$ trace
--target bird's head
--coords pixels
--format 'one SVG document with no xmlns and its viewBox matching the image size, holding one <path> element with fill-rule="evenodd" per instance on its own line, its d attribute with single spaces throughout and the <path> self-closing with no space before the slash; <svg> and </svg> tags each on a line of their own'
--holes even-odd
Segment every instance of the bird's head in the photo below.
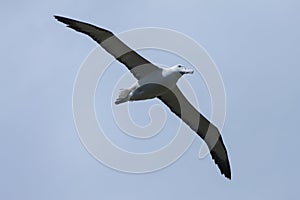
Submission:
<svg viewBox="0 0 300 200">
<path fill-rule="evenodd" d="M 192 74 L 194 71 L 192 69 L 188 69 L 188 68 L 183 66 L 179 64 L 174 66 L 173 65 L 173 70 L 180 73 L 181 75 L 181 76 L 185 74 Z"/>
</svg>

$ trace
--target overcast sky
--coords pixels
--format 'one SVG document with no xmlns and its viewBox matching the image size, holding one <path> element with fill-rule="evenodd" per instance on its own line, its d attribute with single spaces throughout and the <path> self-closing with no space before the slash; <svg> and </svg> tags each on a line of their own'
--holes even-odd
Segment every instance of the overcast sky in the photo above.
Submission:
<svg viewBox="0 0 300 200">
<path fill-rule="evenodd" d="M 27 1 L 19 2 L 9 1 L 0 3 L 1 41 L 0 108 L 1 135 L 0 144 L 0 199 L 161 199 L 296 199 L 299 195 L 298 186 L 300 165 L 298 151 L 300 137 L 298 128 L 300 107 L 299 61 L 300 47 L 300 23 L 299 2 L 274 0 L 258 1 L 176 1 L 110 1 L 104 2 L 91 0 L 82 2 L 64 1 Z M 202 141 L 197 138 L 185 154 L 171 166 L 155 172 L 137 175 L 119 172 L 102 164 L 91 156 L 81 143 L 73 121 L 72 104 L 73 85 L 81 63 L 98 44 L 84 36 L 68 29 L 53 18 L 54 13 L 89 22 L 119 33 L 135 28 L 150 27 L 159 27 L 171 29 L 184 33 L 202 45 L 217 65 L 225 85 L 227 101 L 227 112 L 225 124 L 222 133 L 229 155 L 232 168 L 232 180 L 228 181 L 221 175 L 210 156 L 198 160 L 198 154 Z M 172 137 L 172 126 L 166 126 L 160 136 L 152 141 L 140 140 L 127 136 L 117 129 L 115 123 L 106 123 L 107 129 L 113 130 L 109 138 L 125 148 L 150 148 L 166 144 Z M 186 77 L 199 90 L 198 96 L 201 110 L 206 116 L 210 116 L 209 97 L 206 90 L 202 96 L 201 90 L 206 87 L 199 76 Z M 140 51 L 143 55 L 154 62 L 169 65 L 177 64 L 178 60 L 170 56 L 151 51 Z M 120 64 L 114 63 L 104 78 L 109 81 L 108 86 L 114 85 L 115 75 L 121 76 L 127 69 Z M 148 123 L 141 110 L 136 113 L 133 105 L 131 110 L 134 119 L 142 118 L 139 124 Z M 166 110 L 172 123 L 180 122 Z M 102 98 L 99 94 L 103 85 L 97 89 L 96 99 Z M 104 101 L 95 105 L 100 112 Z M 98 119 L 108 113 L 97 112 Z"/>
</svg>

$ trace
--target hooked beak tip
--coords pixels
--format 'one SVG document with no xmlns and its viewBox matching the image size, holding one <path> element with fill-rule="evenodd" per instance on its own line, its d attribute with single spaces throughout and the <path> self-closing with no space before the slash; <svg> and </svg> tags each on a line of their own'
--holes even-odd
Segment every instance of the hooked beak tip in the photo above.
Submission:
<svg viewBox="0 0 300 200">
<path fill-rule="evenodd" d="M 194 72 L 194 70 L 189 70 L 185 73 L 189 74 L 193 74 Z"/>
</svg>

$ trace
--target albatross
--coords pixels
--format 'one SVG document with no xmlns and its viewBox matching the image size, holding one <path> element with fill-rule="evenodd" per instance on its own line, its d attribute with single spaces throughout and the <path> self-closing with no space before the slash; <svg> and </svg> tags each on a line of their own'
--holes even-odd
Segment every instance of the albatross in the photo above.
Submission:
<svg viewBox="0 0 300 200">
<path fill-rule="evenodd" d="M 54 16 L 58 21 L 64 23 L 70 28 L 87 35 L 94 40 L 103 48 L 117 60 L 128 68 L 137 81 L 131 88 L 127 89 L 121 90 L 119 95 L 114 104 L 119 104 L 131 101 L 136 101 L 157 98 L 161 100 L 176 115 L 192 129 L 199 136 L 204 140 L 208 147 L 213 160 L 214 160 L 220 171 L 226 178 L 231 179 L 231 171 L 227 151 L 219 131 L 217 127 L 215 126 L 196 109 L 186 98 L 180 90 L 177 85 L 178 80 L 185 74 L 192 74 L 193 70 L 181 65 L 177 65 L 167 68 L 161 68 L 152 63 L 140 55 L 124 43 L 110 31 L 93 25 L 91 24 L 60 16 Z"/>
</svg>

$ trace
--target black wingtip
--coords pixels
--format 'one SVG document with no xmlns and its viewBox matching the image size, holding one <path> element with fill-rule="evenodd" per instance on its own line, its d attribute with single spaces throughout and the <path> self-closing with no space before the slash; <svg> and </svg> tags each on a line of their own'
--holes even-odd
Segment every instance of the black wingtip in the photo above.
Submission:
<svg viewBox="0 0 300 200">
<path fill-rule="evenodd" d="M 230 180 L 231 180 L 231 173 L 230 168 L 229 170 L 224 172 L 224 176 Z"/>
<path fill-rule="evenodd" d="M 221 172 L 224 176 L 230 180 L 231 180 L 231 171 L 229 161 L 227 158 L 224 162 L 224 163 L 221 164 L 222 166 L 219 165 Z"/>
<path fill-rule="evenodd" d="M 61 21 L 64 17 L 56 15 L 53 15 L 53 16 L 56 20 Z"/>
<path fill-rule="evenodd" d="M 73 21 L 76 21 L 65 17 L 54 15 L 53 17 L 58 21 L 63 23 L 68 24 Z"/>
<path fill-rule="evenodd" d="M 227 158 L 225 161 L 220 159 L 216 159 L 216 157 L 214 158 L 215 162 L 219 168 L 221 173 L 222 174 L 227 178 L 230 180 L 231 180 L 231 171 L 229 161 Z"/>
<path fill-rule="evenodd" d="M 226 149 L 225 148 L 224 144 L 221 138 L 220 138 L 213 148 L 214 149 L 211 149 L 210 153 L 215 163 L 218 167 L 222 175 L 223 175 L 230 180 L 231 180 L 231 170 L 229 160 Z"/>
</svg>

